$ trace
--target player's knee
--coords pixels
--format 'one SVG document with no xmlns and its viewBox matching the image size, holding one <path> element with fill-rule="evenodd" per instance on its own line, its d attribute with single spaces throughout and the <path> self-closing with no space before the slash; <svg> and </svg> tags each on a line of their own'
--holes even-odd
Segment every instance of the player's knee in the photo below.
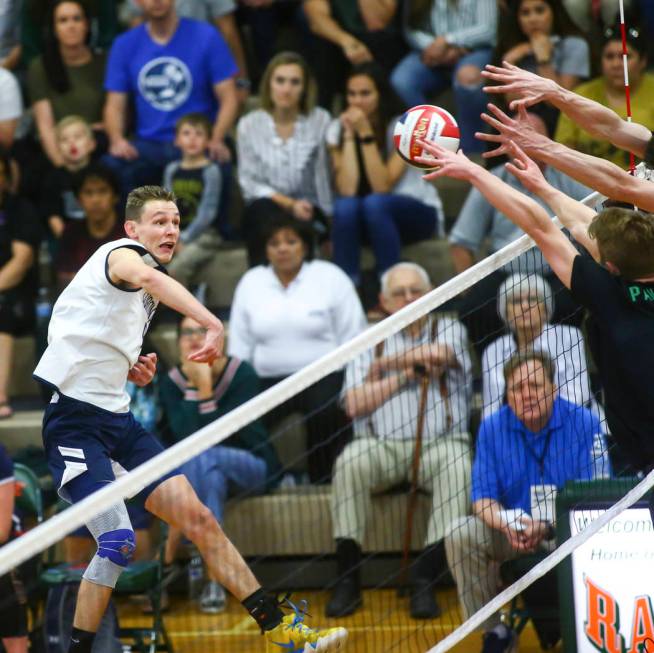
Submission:
<svg viewBox="0 0 654 653">
<path fill-rule="evenodd" d="M 476 66 L 472 65 L 463 65 L 456 71 L 456 83 L 460 86 L 468 88 L 475 88 L 481 85 L 483 80 L 480 69 Z"/>
<path fill-rule="evenodd" d="M 186 512 L 185 519 L 185 523 L 182 529 L 185 534 L 191 541 L 196 542 L 207 534 L 209 525 L 216 520 L 208 507 L 198 501 L 196 505 L 194 505 Z"/>
<path fill-rule="evenodd" d="M 100 534 L 97 539 L 98 543 L 98 550 L 85 572 L 83 577 L 92 583 L 115 589 L 118 578 L 133 556 L 136 542 L 134 531 L 130 529 L 117 529 Z"/>
<path fill-rule="evenodd" d="M 102 558 L 106 558 L 117 565 L 124 567 L 131 561 L 136 547 L 136 542 L 134 530 L 129 529 L 119 529 L 117 530 L 109 531 L 99 536 L 98 541 L 98 548 L 97 555 Z"/>
</svg>

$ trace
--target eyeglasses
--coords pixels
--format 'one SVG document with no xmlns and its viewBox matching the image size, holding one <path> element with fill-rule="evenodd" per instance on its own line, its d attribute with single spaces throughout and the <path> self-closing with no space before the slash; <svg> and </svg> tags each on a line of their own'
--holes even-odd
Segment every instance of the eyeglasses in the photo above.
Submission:
<svg viewBox="0 0 654 653">
<path fill-rule="evenodd" d="M 191 337 L 196 335 L 203 336 L 207 333 L 207 329 L 202 327 L 198 327 L 196 328 L 182 328 L 180 331 L 180 335 L 183 337 Z"/>
</svg>

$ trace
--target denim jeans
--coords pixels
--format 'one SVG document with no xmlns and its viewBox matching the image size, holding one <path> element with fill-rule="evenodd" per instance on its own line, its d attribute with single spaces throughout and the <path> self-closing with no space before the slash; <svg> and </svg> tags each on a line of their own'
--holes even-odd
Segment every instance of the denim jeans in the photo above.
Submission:
<svg viewBox="0 0 654 653">
<path fill-rule="evenodd" d="M 473 88 L 460 85 L 456 81 L 456 73 L 461 66 L 474 65 L 481 70 L 492 60 L 492 48 L 481 48 L 465 55 L 452 67 L 429 67 L 422 62 L 420 52 L 414 51 L 404 57 L 392 72 L 391 83 L 398 94 L 409 107 L 427 103 L 429 98 L 437 95 L 453 84 L 457 115 L 455 117 L 461 130 L 461 148 L 467 152 L 478 152 L 484 149 L 483 143 L 474 138 L 475 131 L 481 131 L 485 125 L 479 116 L 485 109 L 487 99 L 481 84 Z"/>
<path fill-rule="evenodd" d="M 263 493 L 266 489 L 267 469 L 265 461 L 246 450 L 217 444 L 181 466 L 181 470 L 186 476 L 199 498 L 211 511 L 218 521 L 222 523 L 225 505 L 229 496 L 246 493 L 252 495 Z"/>
<path fill-rule="evenodd" d="M 376 260 L 376 268 L 380 275 L 400 260 L 400 250 L 402 245 L 433 237 L 436 230 L 437 214 L 434 208 L 408 196 L 376 193 L 361 197 L 340 197 L 335 200 L 332 233 L 334 263 L 341 267 L 357 285 L 360 280 L 360 252 L 362 243 L 367 242 L 371 244 Z"/>
</svg>

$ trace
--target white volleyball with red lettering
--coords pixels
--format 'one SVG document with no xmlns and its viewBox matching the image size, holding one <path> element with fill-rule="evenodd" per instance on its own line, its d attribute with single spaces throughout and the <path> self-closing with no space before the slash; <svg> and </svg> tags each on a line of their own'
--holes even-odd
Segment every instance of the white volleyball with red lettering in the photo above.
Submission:
<svg viewBox="0 0 654 653">
<path fill-rule="evenodd" d="M 432 169 L 436 167 L 414 160 L 418 157 L 432 158 L 416 141 L 422 139 L 433 141 L 451 151 L 455 152 L 459 149 L 460 135 L 458 124 L 452 115 L 443 108 L 432 105 L 419 105 L 410 109 L 399 118 L 394 129 L 394 144 L 400 156 L 411 165 L 423 169 Z"/>
</svg>

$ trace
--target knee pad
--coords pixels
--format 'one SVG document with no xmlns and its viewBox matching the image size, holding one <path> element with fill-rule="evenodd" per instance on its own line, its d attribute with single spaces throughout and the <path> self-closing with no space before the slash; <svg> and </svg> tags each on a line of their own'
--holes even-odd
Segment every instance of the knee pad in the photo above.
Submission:
<svg viewBox="0 0 654 653">
<path fill-rule="evenodd" d="M 83 577 L 87 580 L 96 584 L 114 588 L 120 575 L 131 559 L 135 549 L 135 536 L 124 504 L 118 504 L 105 513 L 96 517 L 87 524 L 98 545 L 98 551 L 87 568 Z"/>
</svg>

